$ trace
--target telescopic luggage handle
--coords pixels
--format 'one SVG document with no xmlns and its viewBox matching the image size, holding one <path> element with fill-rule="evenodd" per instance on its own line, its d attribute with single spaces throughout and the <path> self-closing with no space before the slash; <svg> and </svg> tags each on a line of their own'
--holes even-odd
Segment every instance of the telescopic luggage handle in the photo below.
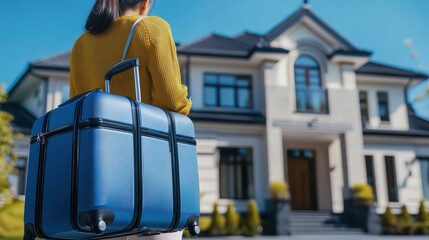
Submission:
<svg viewBox="0 0 429 240">
<path fill-rule="evenodd" d="M 136 101 L 141 102 L 140 80 L 139 73 L 139 59 L 135 58 L 125 60 L 127 53 L 133 37 L 135 31 L 138 25 L 146 16 L 143 16 L 136 20 L 130 30 L 121 59 L 121 62 L 112 67 L 105 75 L 105 91 L 110 94 L 110 82 L 111 78 L 115 75 L 123 72 L 132 68 L 134 68 L 134 74 L 136 94 Z"/>
<path fill-rule="evenodd" d="M 135 58 L 131 59 L 128 59 L 121 62 L 112 67 L 105 75 L 105 91 L 110 94 L 110 82 L 113 76 L 128 70 L 132 68 L 134 69 L 135 89 L 136 89 L 136 100 L 137 102 L 141 102 L 140 80 L 139 73 L 139 59 Z"/>
</svg>

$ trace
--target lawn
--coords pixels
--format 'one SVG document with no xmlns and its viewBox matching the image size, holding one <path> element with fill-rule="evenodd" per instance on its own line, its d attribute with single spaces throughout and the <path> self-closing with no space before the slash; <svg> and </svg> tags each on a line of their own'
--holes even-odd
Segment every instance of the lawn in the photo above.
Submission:
<svg viewBox="0 0 429 240">
<path fill-rule="evenodd" d="M 24 228 L 23 220 L 24 216 L 24 202 L 22 201 L 16 200 L 4 206 L 0 210 L 0 240 L 9 240 L 22 239 Z"/>
</svg>

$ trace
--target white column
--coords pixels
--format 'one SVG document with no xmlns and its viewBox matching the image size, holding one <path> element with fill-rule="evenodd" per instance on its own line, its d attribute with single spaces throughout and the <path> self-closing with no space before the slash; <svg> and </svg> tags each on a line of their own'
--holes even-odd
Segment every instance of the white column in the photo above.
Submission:
<svg viewBox="0 0 429 240">
<path fill-rule="evenodd" d="M 273 126 L 273 116 L 276 115 L 274 111 L 279 111 L 275 107 L 278 100 L 270 91 L 274 88 L 278 86 L 277 77 L 276 63 L 270 62 L 264 62 L 261 66 L 260 70 L 262 74 L 264 82 L 265 100 L 265 111 L 267 123 L 266 128 L 266 137 L 268 164 L 268 168 L 269 180 L 270 182 L 278 180 L 284 181 L 285 179 L 284 167 L 283 144 L 283 140 L 282 129 Z"/>
</svg>

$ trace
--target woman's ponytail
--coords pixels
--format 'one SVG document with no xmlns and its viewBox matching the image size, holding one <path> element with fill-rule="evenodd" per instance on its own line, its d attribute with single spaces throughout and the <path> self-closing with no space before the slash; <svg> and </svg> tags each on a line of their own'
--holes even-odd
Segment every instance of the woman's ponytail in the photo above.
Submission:
<svg viewBox="0 0 429 240">
<path fill-rule="evenodd" d="M 101 33 L 110 26 L 114 19 L 120 17 L 121 13 L 125 11 L 126 9 L 135 7 L 139 3 L 143 1 L 151 1 L 151 7 L 155 0 L 96 0 L 96 1 L 88 17 L 85 27 L 88 32 L 92 34 L 97 34 Z"/>
<path fill-rule="evenodd" d="M 114 19 L 119 17 L 121 11 L 120 0 L 96 0 L 96 1 L 93 7 L 85 25 L 86 30 L 92 34 L 97 34 L 101 33 L 110 26 Z"/>
</svg>

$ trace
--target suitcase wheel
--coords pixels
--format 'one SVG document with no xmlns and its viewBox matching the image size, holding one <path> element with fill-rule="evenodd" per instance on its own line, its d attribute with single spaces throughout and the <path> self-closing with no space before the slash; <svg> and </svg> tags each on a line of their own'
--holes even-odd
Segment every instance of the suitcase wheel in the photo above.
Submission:
<svg viewBox="0 0 429 240">
<path fill-rule="evenodd" d="M 91 229 L 94 233 L 98 234 L 102 234 L 106 230 L 107 226 L 106 222 L 102 220 L 101 220 L 97 222 L 92 224 Z"/>
<path fill-rule="evenodd" d="M 79 223 L 83 226 L 91 228 L 91 231 L 96 234 L 103 234 L 106 230 L 108 225 L 112 224 L 114 220 L 115 216 L 113 212 L 114 211 L 106 210 L 94 210 L 90 211 L 86 211 L 81 213 L 79 217 Z"/>
<path fill-rule="evenodd" d="M 188 219 L 188 223 L 187 227 L 189 232 L 191 236 L 195 237 L 199 235 L 201 231 L 199 225 L 199 218 L 197 217 L 192 217 Z"/>
</svg>

